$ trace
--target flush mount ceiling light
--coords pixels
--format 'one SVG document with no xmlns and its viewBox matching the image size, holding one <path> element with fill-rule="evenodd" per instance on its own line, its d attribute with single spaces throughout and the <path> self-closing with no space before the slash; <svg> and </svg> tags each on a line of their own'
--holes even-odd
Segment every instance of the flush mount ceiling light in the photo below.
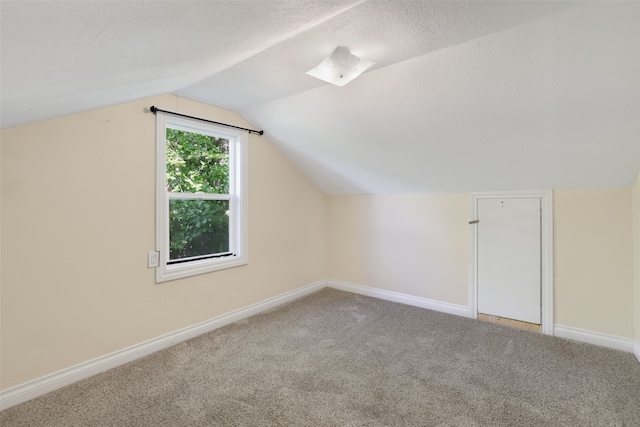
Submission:
<svg viewBox="0 0 640 427">
<path fill-rule="evenodd" d="M 325 58 L 318 66 L 308 71 L 307 74 L 322 80 L 338 86 L 344 86 L 372 66 L 374 63 L 370 61 L 364 60 L 352 54 L 347 47 L 338 46 L 329 57 Z"/>
</svg>

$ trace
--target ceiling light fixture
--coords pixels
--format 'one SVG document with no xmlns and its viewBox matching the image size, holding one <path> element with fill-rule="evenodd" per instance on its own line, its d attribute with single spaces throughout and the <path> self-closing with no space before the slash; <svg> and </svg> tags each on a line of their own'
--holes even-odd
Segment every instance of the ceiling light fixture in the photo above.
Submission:
<svg viewBox="0 0 640 427">
<path fill-rule="evenodd" d="M 307 74 L 322 80 L 338 86 L 344 86 L 361 74 L 375 63 L 362 59 L 352 54 L 347 47 L 338 46 L 329 57 L 325 58 L 320 64 L 306 73 Z"/>
</svg>

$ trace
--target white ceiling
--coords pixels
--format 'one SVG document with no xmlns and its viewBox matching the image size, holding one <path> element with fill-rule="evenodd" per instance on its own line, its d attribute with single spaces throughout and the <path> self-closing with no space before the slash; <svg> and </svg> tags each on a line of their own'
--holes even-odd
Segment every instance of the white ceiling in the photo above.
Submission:
<svg viewBox="0 0 640 427">
<path fill-rule="evenodd" d="M 627 187 L 640 169 L 640 2 L 416 1 L 177 1 L 7 2 L 0 1 L 1 29 L 1 121 L 5 128 L 168 92 L 233 109 L 246 117 L 323 189 L 330 193 L 408 193 L 560 188 Z M 305 74 L 339 45 L 350 47 L 351 51 L 377 64 L 343 88 L 332 86 Z"/>
</svg>

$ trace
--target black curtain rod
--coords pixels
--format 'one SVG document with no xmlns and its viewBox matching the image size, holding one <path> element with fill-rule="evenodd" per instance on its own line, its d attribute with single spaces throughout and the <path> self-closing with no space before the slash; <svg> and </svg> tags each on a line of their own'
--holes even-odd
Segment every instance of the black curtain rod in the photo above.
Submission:
<svg viewBox="0 0 640 427">
<path fill-rule="evenodd" d="M 261 135 L 265 134 L 263 130 L 259 130 L 261 131 L 241 127 L 224 123 L 214 121 L 197 117 L 192 116 L 174 112 L 160 109 L 154 106 L 150 106 L 150 110 L 154 115 L 158 112 L 162 112 L 173 115 L 197 120 L 219 125 L 237 129 L 247 131 L 247 132 Z"/>
</svg>

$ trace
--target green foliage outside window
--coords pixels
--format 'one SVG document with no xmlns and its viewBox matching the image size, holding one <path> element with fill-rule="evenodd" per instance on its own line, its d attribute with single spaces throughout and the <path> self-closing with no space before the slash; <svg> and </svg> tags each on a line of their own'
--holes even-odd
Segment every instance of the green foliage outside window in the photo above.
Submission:
<svg viewBox="0 0 640 427">
<path fill-rule="evenodd" d="M 211 136 L 167 128 L 166 133 L 166 157 L 167 191 L 175 193 L 198 193 L 229 194 L 229 141 Z M 170 260 L 209 254 L 229 252 L 229 202 L 225 200 L 206 200 L 196 199 L 171 199 L 169 207 Z"/>
</svg>

